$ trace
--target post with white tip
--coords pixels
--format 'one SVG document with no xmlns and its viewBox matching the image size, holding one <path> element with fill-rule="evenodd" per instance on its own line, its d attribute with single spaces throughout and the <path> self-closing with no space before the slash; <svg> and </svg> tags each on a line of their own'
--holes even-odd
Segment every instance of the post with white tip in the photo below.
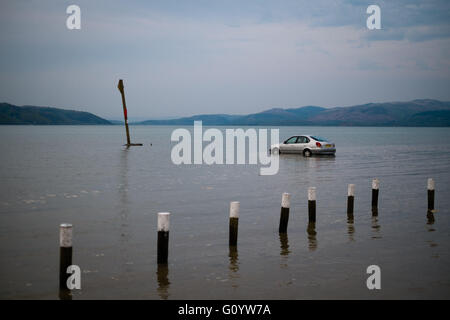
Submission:
<svg viewBox="0 0 450 320">
<path fill-rule="evenodd" d="M 353 184 L 349 184 L 348 187 L 348 192 L 347 211 L 347 215 L 350 216 L 348 217 L 353 216 L 354 208 L 354 201 L 355 189 L 355 185 Z"/>
<path fill-rule="evenodd" d="M 378 205 L 379 187 L 379 181 L 376 177 L 372 182 L 372 211 L 373 215 L 377 215 L 378 213 Z"/>
<path fill-rule="evenodd" d="M 288 193 L 283 193 L 282 196 L 281 209 L 280 218 L 279 229 L 279 233 L 287 233 L 287 229 L 289 217 L 290 203 L 290 199 L 291 195 Z"/>
<path fill-rule="evenodd" d="M 73 229 L 72 224 L 64 223 L 60 225 L 60 256 L 59 279 L 59 287 L 60 291 L 65 291 L 69 290 L 67 286 L 67 281 L 70 275 L 67 272 L 67 268 L 72 265 L 72 243 Z"/>
<path fill-rule="evenodd" d="M 158 213 L 158 229 L 157 248 L 157 264 L 168 264 L 168 255 L 169 233 L 169 221 L 170 213 L 166 212 L 161 212 L 163 213 Z"/>
<path fill-rule="evenodd" d="M 309 223 L 315 223 L 316 221 L 316 188 L 314 187 L 310 187 L 308 190 L 308 213 Z"/>
<path fill-rule="evenodd" d="M 240 207 L 240 202 L 230 202 L 229 223 L 229 246 L 237 246 L 238 230 L 239 213 Z"/>
<path fill-rule="evenodd" d="M 427 182 L 428 196 L 428 211 L 432 211 L 435 209 L 434 206 L 435 187 L 435 183 L 433 179 L 431 178 L 429 178 Z"/>
</svg>

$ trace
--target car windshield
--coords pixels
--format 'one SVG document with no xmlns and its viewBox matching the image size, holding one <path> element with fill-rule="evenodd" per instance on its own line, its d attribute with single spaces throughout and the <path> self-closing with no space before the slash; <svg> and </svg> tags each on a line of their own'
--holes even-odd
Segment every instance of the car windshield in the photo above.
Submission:
<svg viewBox="0 0 450 320">
<path fill-rule="evenodd" d="M 310 137 L 317 141 L 322 142 L 326 142 L 327 140 L 327 139 L 317 136 L 312 136 Z"/>
</svg>

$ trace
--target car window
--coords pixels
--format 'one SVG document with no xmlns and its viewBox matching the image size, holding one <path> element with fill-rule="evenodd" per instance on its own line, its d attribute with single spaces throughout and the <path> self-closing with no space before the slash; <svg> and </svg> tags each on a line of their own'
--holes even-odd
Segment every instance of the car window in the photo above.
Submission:
<svg viewBox="0 0 450 320">
<path fill-rule="evenodd" d="M 297 143 L 309 143 L 310 139 L 309 141 L 309 138 L 302 136 L 301 135 L 298 139 Z"/>
<path fill-rule="evenodd" d="M 317 136 L 310 136 L 315 140 L 321 142 L 325 142 L 328 141 L 324 138 Z"/>
<path fill-rule="evenodd" d="M 296 143 L 297 139 L 297 136 L 293 137 L 292 137 L 288 139 L 285 143 L 288 144 L 292 144 Z"/>
</svg>

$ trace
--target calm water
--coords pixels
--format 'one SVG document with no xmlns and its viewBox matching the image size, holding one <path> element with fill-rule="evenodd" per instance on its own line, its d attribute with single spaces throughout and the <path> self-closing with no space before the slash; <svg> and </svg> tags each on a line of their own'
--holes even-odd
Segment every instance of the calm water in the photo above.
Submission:
<svg viewBox="0 0 450 320">
<path fill-rule="evenodd" d="M 274 176 L 260 176 L 256 165 L 209 166 L 203 165 L 173 165 L 170 159 L 172 127 L 131 127 L 133 141 L 145 143 L 143 147 L 124 149 L 124 128 L 116 126 L 1 126 L 0 211 L 0 299 L 58 299 L 59 223 L 69 222 L 74 225 L 74 263 L 82 268 L 82 290 L 74 292 L 74 299 L 303 299 L 450 298 L 450 128 L 384 128 L 280 127 L 280 140 L 295 134 L 310 133 L 325 136 L 336 142 L 338 151 L 335 158 L 280 155 L 280 172 Z M 158 270 L 156 262 L 156 213 L 163 211 L 171 212 L 169 268 Z M 228 245 L 228 213 L 230 201 L 241 201 L 238 251 L 229 253 Z M 281 196 L 284 191 L 292 193 L 288 237 L 280 238 L 278 232 Z M 310 185 L 317 187 L 317 222 L 315 232 L 307 232 L 307 189 Z M 428 223 L 426 215 L 426 181 L 430 176 L 436 180 L 436 211 L 434 224 Z M 366 288 L 366 267 L 373 264 L 381 266 L 382 290 L 372 291 Z M 371 179 L 380 178 L 379 216 L 373 219 L 370 208 Z M 354 224 L 348 223 L 346 213 L 347 183 L 356 183 Z"/>
</svg>

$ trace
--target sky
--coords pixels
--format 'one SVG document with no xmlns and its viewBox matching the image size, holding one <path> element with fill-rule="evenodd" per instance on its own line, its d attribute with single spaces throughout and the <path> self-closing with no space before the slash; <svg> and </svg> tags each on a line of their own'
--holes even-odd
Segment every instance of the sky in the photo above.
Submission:
<svg viewBox="0 0 450 320">
<path fill-rule="evenodd" d="M 372 102 L 399 101 L 427 98 L 450 101 L 450 0 L 412 0 L 367 1 L 359 0 L 280 0 L 276 1 L 256 0 L 201 0 L 129 1 L 97 0 L 46 1 L 2 0 L 0 5 L 0 101 L 20 105 L 50 106 L 91 112 L 107 119 L 120 119 L 122 115 L 121 97 L 117 87 L 118 79 L 124 79 L 129 118 L 139 120 L 156 119 L 214 113 L 243 114 L 253 113 L 276 107 L 287 108 L 315 105 L 324 107 L 347 106 Z M 81 8 L 81 30 L 68 30 L 66 8 L 74 3 Z M 381 30 L 369 30 L 366 25 L 368 5 L 377 4 L 381 10 Z"/>
</svg>

